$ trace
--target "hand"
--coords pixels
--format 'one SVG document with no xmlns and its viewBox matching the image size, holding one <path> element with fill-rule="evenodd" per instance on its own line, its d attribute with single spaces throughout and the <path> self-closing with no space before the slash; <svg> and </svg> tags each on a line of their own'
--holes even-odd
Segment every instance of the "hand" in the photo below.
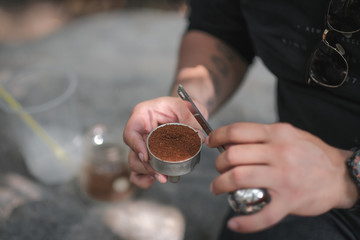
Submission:
<svg viewBox="0 0 360 240">
<path fill-rule="evenodd" d="M 288 214 L 293 214 L 305 216 L 312 216 L 321 214 L 333 208 L 345 208 L 350 207 L 356 202 L 356 189 L 350 178 L 345 166 L 345 160 L 351 153 L 330 146 L 317 137 L 311 134 L 284 123 L 280 123 L 267 125 L 254 123 L 236 123 L 217 129 L 210 134 L 206 141 L 209 147 L 227 146 L 226 151 L 219 155 L 216 161 L 216 167 L 220 175 L 212 182 L 211 191 L 216 195 L 246 188 L 264 188 L 268 190 L 272 200 L 264 209 L 253 215 L 236 217 L 229 220 L 228 225 L 232 230 L 240 232 L 252 232 L 262 230 L 277 223 Z"/>
<path fill-rule="evenodd" d="M 162 124 L 172 122 L 178 122 L 186 124 L 200 130 L 201 128 L 184 103 L 180 98 L 172 97 L 161 97 L 141 103 L 135 106 L 127 123 L 124 130 L 123 136 L 124 142 L 131 148 L 128 158 L 129 165 L 131 173 L 130 176 L 130 181 L 139 187 L 144 189 L 150 187 L 156 179 L 163 184 L 167 181 L 167 177 L 154 171 L 148 161 L 149 156 L 146 145 L 146 139 L 148 135 L 153 129 Z M 201 107 L 202 111 L 207 114 L 206 108 L 199 106 L 197 107 Z"/>
</svg>

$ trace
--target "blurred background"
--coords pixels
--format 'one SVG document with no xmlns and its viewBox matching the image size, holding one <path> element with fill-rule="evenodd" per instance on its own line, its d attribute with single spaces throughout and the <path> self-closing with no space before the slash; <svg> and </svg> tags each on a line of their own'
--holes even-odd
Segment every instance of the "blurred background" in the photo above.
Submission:
<svg viewBox="0 0 360 240">
<path fill-rule="evenodd" d="M 185 4 L 183 0 L 96 0 L 0 0 L 0 40 L 7 42 L 16 41 L 16 42 L 29 40 L 39 38 L 57 30 L 71 21 L 78 18 L 109 11 L 127 10 L 130 9 L 151 8 L 172 11 L 184 11 Z"/>
<path fill-rule="evenodd" d="M 139 102 L 168 94 L 176 66 L 178 46 L 186 26 L 186 6 L 183 0 L 0 0 L 0 200 L 0 239 L 13 240 L 45 239 L 74 240 L 88 239 L 159 240 L 166 239 L 215 240 L 221 227 L 222 219 L 229 209 L 225 195 L 213 197 L 208 186 L 217 174 L 214 165 L 218 150 L 202 148 L 200 164 L 189 174 L 182 176 L 178 183 L 154 184 L 149 190 L 136 189 L 127 179 L 127 150 L 122 141 L 122 132 L 133 107 Z M 269 123 L 276 121 L 274 100 L 275 80 L 260 61 L 256 59 L 242 88 L 209 122 L 214 128 L 236 121 L 249 121 Z M 69 165 L 66 157 L 51 158 L 59 149 L 65 151 L 71 160 Z M 57 129 L 47 128 L 52 124 Z"/>
</svg>

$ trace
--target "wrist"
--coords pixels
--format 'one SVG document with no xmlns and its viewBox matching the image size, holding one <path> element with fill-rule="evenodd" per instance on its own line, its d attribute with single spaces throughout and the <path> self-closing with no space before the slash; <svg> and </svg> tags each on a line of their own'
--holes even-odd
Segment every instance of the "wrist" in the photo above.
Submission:
<svg viewBox="0 0 360 240">
<path fill-rule="evenodd" d="M 359 148 L 354 148 L 353 151 L 352 155 L 348 158 L 347 157 L 346 163 L 348 174 L 352 182 L 353 186 L 355 186 L 354 194 L 356 195 L 355 201 L 351 206 L 350 210 L 360 210 L 360 148 L 358 147 Z"/>
</svg>

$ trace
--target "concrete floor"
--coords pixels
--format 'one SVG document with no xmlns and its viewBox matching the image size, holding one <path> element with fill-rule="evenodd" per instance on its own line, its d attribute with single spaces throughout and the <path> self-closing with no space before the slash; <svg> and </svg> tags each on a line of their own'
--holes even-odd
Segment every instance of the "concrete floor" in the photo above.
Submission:
<svg viewBox="0 0 360 240">
<path fill-rule="evenodd" d="M 182 177 L 179 183 L 157 184 L 147 190 L 138 190 L 130 200 L 114 204 L 101 204 L 83 200 L 75 180 L 55 186 L 46 186 L 36 181 L 27 171 L 12 135 L 5 121 L 6 114 L 0 111 L 2 142 L 0 148 L 0 239 L 28 240 L 33 239 L 126 239 L 157 239 L 215 240 L 217 236 L 222 218 L 228 209 L 226 196 L 213 196 L 209 190 L 209 185 L 217 173 L 214 167 L 214 161 L 217 154 L 216 150 L 203 148 L 201 162 L 192 173 Z M 0 44 L 0 83 L 8 76 L 23 68 L 43 66 L 59 66 L 70 69 L 78 76 L 79 84 L 76 94 L 81 137 L 92 126 L 99 123 L 107 125 L 112 131 L 117 139 L 121 141 L 122 130 L 134 105 L 142 101 L 168 94 L 176 63 L 177 47 L 186 24 L 185 19 L 178 13 L 144 9 L 146 10 L 109 12 L 91 16 L 73 21 L 58 31 L 44 38 L 19 44 Z M 214 128 L 236 121 L 250 121 L 268 123 L 276 121 L 274 93 L 274 78 L 257 59 L 249 73 L 241 91 L 236 94 L 223 109 L 209 120 Z M 18 185 L 26 185 L 29 191 L 22 190 Z"/>
</svg>

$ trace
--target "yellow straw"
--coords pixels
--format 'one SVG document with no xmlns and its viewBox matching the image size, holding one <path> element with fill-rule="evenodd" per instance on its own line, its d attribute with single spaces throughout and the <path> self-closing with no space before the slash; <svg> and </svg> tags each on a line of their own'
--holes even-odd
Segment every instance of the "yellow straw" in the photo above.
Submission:
<svg viewBox="0 0 360 240">
<path fill-rule="evenodd" d="M 68 155 L 55 140 L 53 140 L 35 120 L 25 111 L 22 107 L 4 88 L 0 83 L 0 94 L 1 96 L 7 103 L 18 115 L 26 125 L 36 133 L 42 140 L 53 152 L 57 158 L 68 164 L 70 163 L 70 159 Z"/>
</svg>

